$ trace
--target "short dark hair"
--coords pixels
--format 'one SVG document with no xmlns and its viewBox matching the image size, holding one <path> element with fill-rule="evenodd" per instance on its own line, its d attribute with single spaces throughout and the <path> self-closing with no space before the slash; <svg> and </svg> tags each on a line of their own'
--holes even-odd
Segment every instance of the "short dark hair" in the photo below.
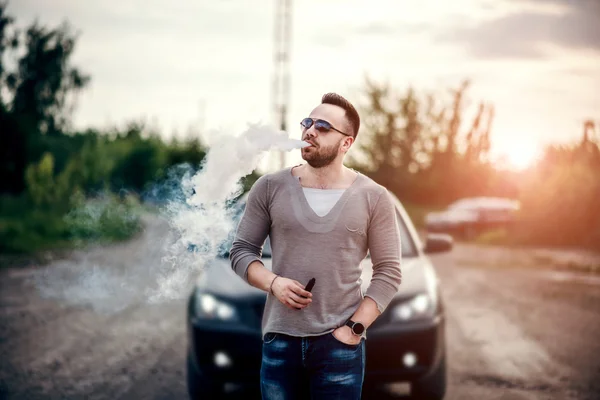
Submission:
<svg viewBox="0 0 600 400">
<path fill-rule="evenodd" d="M 321 104 L 331 104 L 340 107 L 345 110 L 345 115 L 348 121 L 351 131 L 350 133 L 356 138 L 360 127 L 360 118 L 358 113 L 354 106 L 346 99 L 340 95 L 335 93 L 328 93 L 322 96 Z"/>
</svg>

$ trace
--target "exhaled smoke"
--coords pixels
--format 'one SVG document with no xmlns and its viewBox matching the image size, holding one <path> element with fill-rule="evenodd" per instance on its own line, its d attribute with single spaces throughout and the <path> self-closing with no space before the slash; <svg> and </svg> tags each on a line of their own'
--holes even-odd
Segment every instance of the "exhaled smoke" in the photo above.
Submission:
<svg viewBox="0 0 600 400">
<path fill-rule="evenodd" d="M 162 260 L 166 267 L 161 275 L 157 278 L 158 287 L 148 292 L 150 301 L 177 298 L 184 293 L 192 275 L 216 257 L 234 230 L 234 214 L 237 209 L 228 206 L 242 191 L 241 178 L 252 173 L 256 168 L 265 152 L 272 149 L 287 151 L 308 146 L 306 142 L 290 139 L 286 133 L 262 126 L 251 126 L 239 137 L 223 137 L 211 147 L 202 169 L 195 175 L 182 179 L 182 190 L 186 194 L 185 202 L 171 201 L 166 208 L 171 227 L 176 236 L 173 242 L 168 248 L 168 253 Z"/>
<path fill-rule="evenodd" d="M 42 270 L 37 278 L 37 285 L 46 296 L 57 297 L 71 303 L 90 306 L 97 310 L 105 312 L 116 312 L 138 302 L 158 302 L 186 297 L 194 279 L 205 267 L 222 253 L 235 232 L 234 214 L 240 210 L 232 206 L 243 190 L 241 179 L 255 171 L 265 153 L 272 149 L 287 151 L 308 146 L 306 142 L 290 139 L 286 133 L 263 126 L 251 126 L 239 136 L 223 136 L 211 146 L 200 170 L 196 172 L 190 166 L 182 165 L 173 168 L 167 181 L 155 186 L 148 197 L 163 200 L 163 218 L 145 217 L 146 228 L 139 238 L 130 243 L 122 243 L 107 250 L 103 247 L 90 249 L 67 261 L 57 263 L 51 268 Z"/>
</svg>

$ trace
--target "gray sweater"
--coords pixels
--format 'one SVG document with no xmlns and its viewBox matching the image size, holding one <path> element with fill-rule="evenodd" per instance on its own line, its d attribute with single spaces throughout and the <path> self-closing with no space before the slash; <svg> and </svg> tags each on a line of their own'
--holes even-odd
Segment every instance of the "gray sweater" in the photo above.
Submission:
<svg viewBox="0 0 600 400">
<path fill-rule="evenodd" d="M 394 206 L 391 197 L 385 188 L 360 173 L 354 182 L 344 193 L 329 213 L 322 217 L 318 216 L 309 205 L 297 178 L 292 175 L 290 167 L 277 172 L 265 175 L 258 179 L 252 187 L 230 251 L 231 266 L 236 273 L 247 282 L 247 268 L 254 261 L 261 261 L 262 246 L 269 235 L 272 251 L 272 271 L 284 277 L 297 280 L 305 286 L 312 276 L 316 278 L 311 304 L 301 310 L 289 309 L 270 293 L 267 297 L 262 324 L 263 335 L 268 332 L 279 332 L 294 336 L 310 336 L 328 333 L 345 323 L 354 313 L 366 295 L 375 301 L 379 310 L 383 312 L 397 291 L 401 281 L 401 253 L 400 234 Z M 373 266 L 373 273 L 370 285 L 363 295 L 361 288 L 361 262 L 369 252 Z"/>
</svg>

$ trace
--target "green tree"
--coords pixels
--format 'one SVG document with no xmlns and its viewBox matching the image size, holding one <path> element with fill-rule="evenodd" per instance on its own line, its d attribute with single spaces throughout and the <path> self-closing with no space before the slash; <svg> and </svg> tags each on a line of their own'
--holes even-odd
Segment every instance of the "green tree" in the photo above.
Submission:
<svg viewBox="0 0 600 400">
<path fill-rule="evenodd" d="M 537 166 L 527 174 L 520 197 L 522 207 L 518 224 L 515 228 L 515 235 L 520 243 L 567 246 L 588 246 L 600 250 L 600 164 L 590 164 L 590 160 L 580 156 L 582 150 L 580 144 L 568 146 L 551 146 L 546 149 L 544 156 Z M 587 145 L 588 149 L 595 148 L 592 153 L 600 154 L 599 142 L 590 141 Z"/>
<path fill-rule="evenodd" d="M 364 123 L 358 153 L 351 158 L 352 164 L 405 199 L 423 204 L 445 204 L 461 196 L 482 194 L 490 190 L 488 183 L 492 169 L 487 162 L 487 155 L 490 149 L 489 137 L 494 113 L 493 107 L 481 102 L 475 116 L 471 122 L 465 121 L 464 100 L 469 84 L 466 80 L 456 89 L 452 89 L 450 98 L 430 93 L 419 94 L 412 86 L 402 93 L 395 92 L 388 83 L 378 84 L 367 79 L 365 93 L 366 102 L 361 108 Z"/>
<path fill-rule="evenodd" d="M 567 145 L 552 145 L 547 147 L 539 163 L 524 175 L 520 194 L 521 208 L 519 222 L 514 233 L 518 242 L 544 245 L 577 246 L 587 246 L 600 249 L 600 138 L 594 136 L 594 124 L 587 120 L 584 124 L 584 133 L 580 142 Z"/>
<path fill-rule="evenodd" d="M 206 155 L 206 149 L 205 147 L 198 138 L 191 138 L 180 144 L 177 140 L 173 140 L 168 147 L 167 165 L 171 166 L 184 163 L 189 163 L 196 168 L 200 165 Z"/>
<path fill-rule="evenodd" d="M 73 170 L 67 169 L 55 177 L 54 162 L 53 156 L 49 153 L 45 153 L 38 163 L 29 165 L 26 171 L 26 178 L 29 195 L 35 206 L 41 209 L 63 212 L 66 212 L 70 206 L 70 196 L 75 192 L 77 188 L 70 185 L 70 175 Z"/>
<path fill-rule="evenodd" d="M 11 149 L 0 161 L 0 170 L 4 176 L 0 188 L 0 192 L 19 193 L 24 189 L 24 172 L 28 162 L 36 162 L 46 150 L 39 143 L 41 135 L 58 136 L 63 134 L 68 122 L 74 102 L 74 94 L 88 84 L 90 78 L 69 63 L 75 47 L 76 39 L 67 23 L 51 29 L 34 22 L 22 33 L 14 25 L 14 19 L 6 14 L 7 3 L 3 1 L 0 5 L 0 58 L 11 58 L 16 60 L 16 67 L 11 69 L 0 63 L 0 93 L 8 94 L 0 107 L 0 120 L 1 126 L 0 147 Z"/>
<path fill-rule="evenodd" d="M 8 100 L 3 96 L 7 90 L 7 70 L 3 63 L 9 50 L 14 52 L 18 45 L 17 37 L 13 27 L 14 19 L 6 14 L 6 3 L 0 1 L 0 183 L 0 193 L 7 191 L 14 193 L 23 192 L 24 186 L 23 174 L 27 164 L 26 153 L 26 143 L 19 131 L 15 119 L 9 112 L 9 107 Z"/>
</svg>

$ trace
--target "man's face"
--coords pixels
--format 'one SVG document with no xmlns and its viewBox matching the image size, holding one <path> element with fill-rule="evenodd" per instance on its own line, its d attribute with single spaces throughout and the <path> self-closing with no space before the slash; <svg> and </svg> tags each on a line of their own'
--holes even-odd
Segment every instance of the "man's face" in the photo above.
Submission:
<svg viewBox="0 0 600 400">
<path fill-rule="evenodd" d="M 315 129 L 314 125 L 307 129 L 303 129 L 302 140 L 309 142 L 311 146 L 306 147 L 301 150 L 302 158 L 310 165 L 314 168 L 321 168 L 331 164 L 339 157 L 341 158 L 351 143 L 353 139 L 338 132 L 332 129 L 327 132 L 321 132 Z M 315 120 L 320 119 L 327 121 L 335 128 L 344 132 L 350 134 L 350 129 L 345 116 L 345 111 L 340 107 L 329 104 L 320 104 L 310 113 L 309 117 Z"/>
</svg>

